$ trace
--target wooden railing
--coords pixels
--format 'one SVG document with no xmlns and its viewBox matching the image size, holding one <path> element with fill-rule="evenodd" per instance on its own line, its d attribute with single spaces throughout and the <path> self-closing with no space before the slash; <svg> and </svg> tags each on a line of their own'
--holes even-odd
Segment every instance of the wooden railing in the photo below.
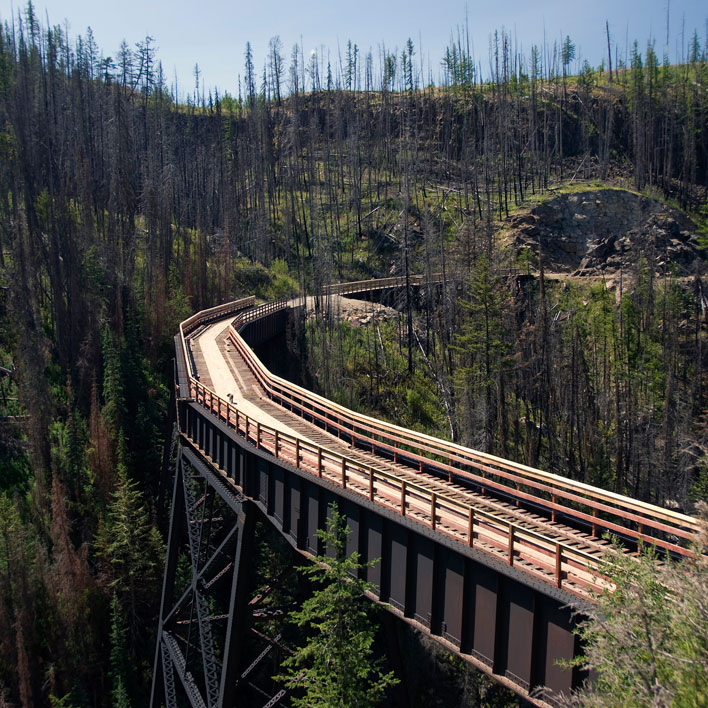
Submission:
<svg viewBox="0 0 708 708">
<path fill-rule="evenodd" d="M 236 325 L 239 329 L 251 322 L 256 321 L 268 315 L 289 308 L 289 301 L 286 297 L 279 300 L 270 302 L 254 308 L 238 313 L 236 317 L 230 326 L 230 332 L 234 327 L 234 323 L 239 323 Z"/>
<path fill-rule="evenodd" d="M 269 398 L 297 414 L 350 439 L 353 447 L 363 448 L 426 472 L 442 474 L 450 481 L 464 479 L 480 488 L 550 512 L 551 521 L 575 519 L 592 527 L 593 537 L 604 529 L 681 554 L 691 553 L 680 542 L 691 538 L 698 527 L 695 518 L 655 506 L 403 428 L 354 412 L 270 373 L 238 333 L 244 325 L 289 306 L 285 299 L 253 308 L 254 298 L 247 298 L 199 313 L 180 325 L 181 346 L 187 362 L 187 338 L 202 325 L 235 313 L 228 336 Z M 223 421 L 251 443 L 302 470 L 322 478 L 470 546 L 479 547 L 555 585 L 583 595 L 606 586 L 607 580 L 598 573 L 600 550 L 588 552 L 523 523 L 460 501 L 452 494 L 432 490 L 389 471 L 383 471 L 252 418 L 197 380 L 194 371 L 187 365 L 190 398 Z"/>
<path fill-rule="evenodd" d="M 370 292 L 376 290 L 404 287 L 406 286 L 406 276 L 396 276 L 392 277 L 366 280 L 334 284 L 325 286 L 323 290 L 323 295 L 328 295 L 335 294 L 339 295 L 354 294 L 362 292 Z M 425 284 L 434 284 L 442 281 L 442 274 L 435 274 L 429 277 L 422 275 L 409 275 L 408 280 L 409 284 L 416 287 Z"/>
<path fill-rule="evenodd" d="M 189 377 L 195 377 L 197 373 L 193 367 L 193 361 L 190 355 L 188 346 L 187 337 L 191 334 L 198 328 L 206 324 L 228 316 L 249 308 L 253 308 L 255 301 L 255 296 L 251 296 L 243 298 L 198 312 L 182 322 L 179 326 L 182 350 Z"/>
<path fill-rule="evenodd" d="M 524 570 L 556 586 L 583 595 L 589 590 L 602 588 L 607 582 L 598 572 L 598 556 L 565 544 L 544 534 L 491 513 L 462 503 L 448 494 L 432 491 L 425 486 L 402 479 L 394 473 L 381 470 L 266 424 L 242 412 L 238 407 L 216 395 L 211 389 L 193 379 L 190 383 L 190 392 L 193 399 L 257 448 L 263 450 L 301 470 L 328 481 L 469 546 L 481 548 L 511 565 L 521 565 Z"/>
<path fill-rule="evenodd" d="M 521 502 L 548 510 L 553 522 L 560 518 L 578 520 L 597 537 L 605 530 L 682 555 L 692 554 L 685 544 L 693 538 L 697 530 L 697 521 L 692 517 L 672 510 L 659 507 L 577 481 L 529 467 L 375 419 L 348 409 L 272 374 L 261 362 L 237 331 L 244 322 L 239 314 L 232 324 L 228 336 L 270 399 L 312 422 L 350 437 L 352 444 L 386 456 L 395 462 L 401 461 L 445 476 L 451 481 L 456 478 L 470 481 L 483 491 L 491 491 Z M 257 309 L 246 313 L 249 322 L 259 316 Z"/>
</svg>

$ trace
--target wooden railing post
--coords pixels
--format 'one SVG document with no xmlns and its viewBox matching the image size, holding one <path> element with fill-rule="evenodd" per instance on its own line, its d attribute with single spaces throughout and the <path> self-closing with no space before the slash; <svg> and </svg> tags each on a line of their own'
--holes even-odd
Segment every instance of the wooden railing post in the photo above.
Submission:
<svg viewBox="0 0 708 708">
<path fill-rule="evenodd" d="M 317 451 L 317 471 L 318 477 L 322 478 L 322 448 L 318 446 Z"/>
<path fill-rule="evenodd" d="M 562 552 L 560 543 L 557 542 L 555 552 L 555 579 L 557 588 L 562 588 Z"/>
<path fill-rule="evenodd" d="M 508 564 L 513 567 L 514 538 L 514 525 L 510 523 L 508 534 Z"/>
<path fill-rule="evenodd" d="M 431 529 L 435 530 L 436 526 L 436 495 L 434 491 L 431 494 L 431 524 L 430 522 Z"/>
<path fill-rule="evenodd" d="M 401 515 L 405 517 L 406 511 L 405 507 L 406 485 L 406 481 L 401 479 L 401 498 L 400 505 Z"/>
<path fill-rule="evenodd" d="M 345 490 L 346 488 L 347 481 L 346 478 L 346 458 L 342 456 L 341 467 L 342 486 Z"/>
<path fill-rule="evenodd" d="M 261 445 L 261 426 L 260 421 L 257 421 L 256 426 L 256 445 L 257 449 L 260 449 Z"/>
<path fill-rule="evenodd" d="M 276 427 L 274 434 L 274 455 L 277 460 L 279 453 L 279 432 L 277 428 Z"/>
<path fill-rule="evenodd" d="M 468 514 L 468 546 L 473 548 L 474 523 L 474 509 L 470 506 Z"/>
<path fill-rule="evenodd" d="M 300 469 L 300 442 L 299 438 L 295 438 L 295 464 L 296 468 Z"/>
<path fill-rule="evenodd" d="M 374 487 L 374 472 L 373 467 L 369 467 L 369 497 L 370 501 L 374 501 L 375 492 Z"/>
</svg>

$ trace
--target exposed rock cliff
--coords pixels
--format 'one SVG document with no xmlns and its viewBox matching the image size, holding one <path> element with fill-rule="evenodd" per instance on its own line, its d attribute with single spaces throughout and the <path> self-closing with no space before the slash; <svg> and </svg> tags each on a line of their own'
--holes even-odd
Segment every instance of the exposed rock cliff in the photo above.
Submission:
<svg viewBox="0 0 708 708">
<path fill-rule="evenodd" d="M 706 256 L 698 247 L 697 226 L 683 212 L 651 199 L 626 190 L 607 188 L 571 193 L 561 193 L 522 213 L 512 216 L 505 231 L 514 250 L 518 253 L 529 247 L 536 256 L 542 255 L 546 270 L 581 275 L 611 274 L 621 270 L 629 270 L 643 259 L 659 274 L 673 267 L 676 275 L 685 276 L 704 273 L 706 269 Z"/>
</svg>

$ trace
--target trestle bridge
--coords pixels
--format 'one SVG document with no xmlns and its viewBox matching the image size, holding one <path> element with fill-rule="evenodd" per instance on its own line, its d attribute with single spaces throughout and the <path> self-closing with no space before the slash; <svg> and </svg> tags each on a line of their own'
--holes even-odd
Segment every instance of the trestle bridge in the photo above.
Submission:
<svg viewBox="0 0 708 708">
<path fill-rule="evenodd" d="M 280 612 L 263 601 L 270 588 L 254 596 L 250 584 L 257 520 L 266 523 L 303 555 L 325 553 L 315 532 L 325 527 L 330 504 L 335 501 L 350 527 L 347 552 L 358 551 L 363 562 L 381 559 L 364 573 L 375 589 L 372 598 L 536 705 L 545 705 L 580 685 L 583 675 L 560 664 L 579 653 L 574 614 L 609 582 L 598 570 L 607 530 L 622 539 L 631 554 L 642 541 L 675 555 L 685 555 L 697 523 L 692 517 L 483 453 L 357 413 L 276 376 L 264 366 L 253 350 L 283 331 L 297 301 L 279 301 L 257 306 L 252 296 L 198 313 L 182 323 L 175 339 L 176 426 L 170 456 L 174 485 L 151 703 L 155 706 L 229 707 L 236 705 L 288 705 L 285 690 L 256 685 L 257 666 L 272 651 L 288 653 L 282 641 L 259 630 L 259 622 Z M 401 277 L 331 286 L 325 295 L 366 294 L 406 286 Z M 189 558 L 189 580 L 178 595 L 181 555 Z M 427 287 L 418 276 L 408 286 Z"/>
</svg>

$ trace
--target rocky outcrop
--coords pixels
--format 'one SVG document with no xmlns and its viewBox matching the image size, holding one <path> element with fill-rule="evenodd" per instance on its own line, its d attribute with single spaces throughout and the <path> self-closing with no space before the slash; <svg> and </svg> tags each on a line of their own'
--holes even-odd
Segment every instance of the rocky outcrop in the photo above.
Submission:
<svg viewBox="0 0 708 708">
<path fill-rule="evenodd" d="M 650 198 L 621 189 L 597 189 L 557 195 L 524 213 L 511 216 L 507 233 L 517 254 L 528 248 L 538 257 L 540 248 L 546 270 L 580 275 L 608 274 L 630 269 L 642 259 L 659 274 L 671 269 L 677 275 L 685 276 L 705 272 L 707 259 L 698 247 L 697 226 L 684 213 Z"/>
<path fill-rule="evenodd" d="M 397 310 L 375 302 L 369 302 L 337 295 L 331 295 L 328 303 L 323 303 L 323 307 L 328 308 L 331 315 L 338 320 L 350 322 L 354 326 L 366 325 L 372 322 L 379 322 L 398 318 L 399 314 Z M 306 303 L 307 319 L 315 319 L 315 298 L 308 297 Z"/>
</svg>

